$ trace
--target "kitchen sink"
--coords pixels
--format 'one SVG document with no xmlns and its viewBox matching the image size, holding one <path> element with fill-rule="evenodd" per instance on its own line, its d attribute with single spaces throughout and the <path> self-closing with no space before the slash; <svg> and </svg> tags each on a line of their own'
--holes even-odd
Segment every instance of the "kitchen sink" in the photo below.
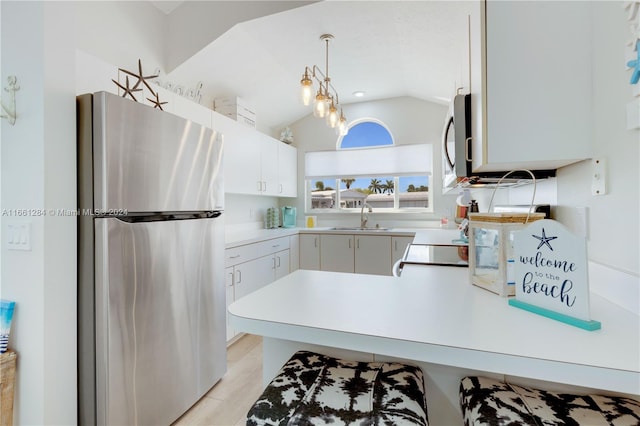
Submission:
<svg viewBox="0 0 640 426">
<path fill-rule="evenodd" d="M 343 231 L 366 231 L 368 232 L 373 231 L 389 231 L 390 229 L 391 228 L 375 227 L 334 227 L 328 229 L 330 230 Z"/>
</svg>

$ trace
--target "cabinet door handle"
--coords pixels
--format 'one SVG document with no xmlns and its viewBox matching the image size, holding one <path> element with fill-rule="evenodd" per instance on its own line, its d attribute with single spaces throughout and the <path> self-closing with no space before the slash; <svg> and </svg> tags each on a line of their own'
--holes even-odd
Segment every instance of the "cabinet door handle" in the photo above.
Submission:
<svg viewBox="0 0 640 426">
<path fill-rule="evenodd" d="M 281 184 L 279 184 L 279 193 L 283 193 L 283 185 Z"/>
<path fill-rule="evenodd" d="M 262 192 L 262 183 L 261 181 L 257 181 L 257 188 L 258 192 Z"/>
<path fill-rule="evenodd" d="M 275 257 L 273 258 L 272 259 L 273 264 L 272 269 L 276 269 L 276 261 Z"/>
<path fill-rule="evenodd" d="M 398 249 L 398 244 L 397 240 L 395 241 L 394 242 L 394 249 L 397 253 Z"/>
<path fill-rule="evenodd" d="M 277 258 L 277 267 L 278 269 L 281 265 L 281 260 L 279 256 L 275 257 Z"/>
<path fill-rule="evenodd" d="M 235 284 L 240 284 L 242 280 L 241 272 L 240 270 L 236 270 L 238 279 L 236 280 Z"/>
<path fill-rule="evenodd" d="M 263 191 L 265 191 L 266 193 L 267 189 L 267 182 L 265 181 L 263 181 Z"/>
<path fill-rule="evenodd" d="M 231 272 L 229 274 L 231 277 L 231 281 L 229 285 L 229 287 L 232 287 L 234 284 L 234 274 L 235 273 Z"/>
<path fill-rule="evenodd" d="M 357 239 L 356 240 L 356 248 L 359 249 L 359 240 L 360 242 L 359 238 Z"/>
<path fill-rule="evenodd" d="M 351 238 L 349 238 L 348 241 L 348 248 L 351 248 Z"/>
<path fill-rule="evenodd" d="M 314 247 L 317 248 L 318 246 L 317 241 L 318 243 L 318 239 L 316 236 L 314 239 Z"/>
</svg>

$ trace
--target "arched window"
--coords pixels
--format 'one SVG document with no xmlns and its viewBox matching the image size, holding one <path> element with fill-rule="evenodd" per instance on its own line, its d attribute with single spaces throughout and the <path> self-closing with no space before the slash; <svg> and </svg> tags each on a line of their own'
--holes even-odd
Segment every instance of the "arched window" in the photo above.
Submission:
<svg viewBox="0 0 640 426">
<path fill-rule="evenodd" d="M 389 146 L 394 145 L 394 140 L 389 130 L 383 124 L 376 120 L 370 119 L 360 120 L 351 125 L 347 134 L 339 138 L 337 144 L 337 149 L 363 148 L 366 147 Z"/>
<path fill-rule="evenodd" d="M 308 152 L 305 156 L 305 171 L 307 186 L 305 210 L 311 212 L 360 210 L 366 205 L 372 207 L 374 211 L 398 212 L 412 210 L 433 211 L 433 207 L 429 201 L 429 177 L 431 173 L 432 151 L 431 144 L 397 146 L 388 127 L 380 121 L 372 118 L 364 118 L 351 123 L 347 134 L 336 139 L 336 151 Z"/>
</svg>

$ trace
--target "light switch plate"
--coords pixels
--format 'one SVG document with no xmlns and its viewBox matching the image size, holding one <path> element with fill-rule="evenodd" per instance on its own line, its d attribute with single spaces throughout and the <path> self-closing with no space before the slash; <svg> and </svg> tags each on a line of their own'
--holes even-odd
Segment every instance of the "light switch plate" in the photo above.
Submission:
<svg viewBox="0 0 640 426">
<path fill-rule="evenodd" d="M 599 195 L 606 195 L 606 176 L 607 172 L 605 159 L 599 158 L 601 159 L 592 159 L 593 170 L 592 187 L 592 195 L 596 196 Z"/>
<path fill-rule="evenodd" d="M 6 237 L 5 238 L 8 251 L 9 250 L 16 250 L 31 251 L 31 245 L 30 237 L 31 229 L 31 223 L 27 222 L 19 223 L 7 224 L 5 232 Z"/>
</svg>

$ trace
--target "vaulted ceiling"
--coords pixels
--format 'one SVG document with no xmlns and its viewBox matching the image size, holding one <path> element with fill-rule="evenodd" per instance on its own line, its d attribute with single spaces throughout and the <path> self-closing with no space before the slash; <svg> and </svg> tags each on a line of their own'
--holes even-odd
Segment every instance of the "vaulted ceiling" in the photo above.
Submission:
<svg viewBox="0 0 640 426">
<path fill-rule="evenodd" d="M 300 82 L 305 65 L 316 65 L 325 72 L 325 45 L 319 38 L 321 34 L 330 33 L 335 37 L 329 47 L 329 74 L 342 104 L 403 96 L 410 96 L 434 102 L 447 103 L 454 93 L 457 85 L 466 80 L 468 55 L 467 16 L 473 2 L 449 1 L 376 1 L 361 0 L 357 1 L 323 1 L 236 24 L 168 74 L 170 80 L 188 83 L 202 81 L 204 88 L 203 104 L 209 106 L 215 97 L 240 96 L 255 108 L 256 118 L 260 125 L 276 129 L 292 123 L 310 113 L 310 107 L 304 107 L 299 100 Z M 184 2 L 159 2 L 167 14 Z M 357 98 L 352 94 L 356 91 L 365 91 L 365 97 Z"/>
</svg>

